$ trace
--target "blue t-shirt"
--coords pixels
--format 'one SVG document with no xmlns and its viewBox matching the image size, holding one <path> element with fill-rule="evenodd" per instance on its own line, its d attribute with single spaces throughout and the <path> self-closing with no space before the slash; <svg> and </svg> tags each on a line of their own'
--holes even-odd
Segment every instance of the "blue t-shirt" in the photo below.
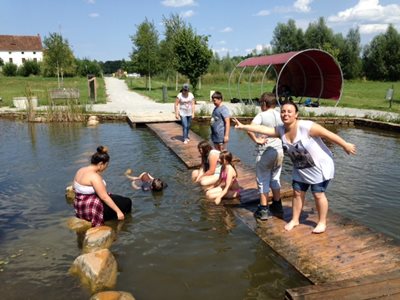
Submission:
<svg viewBox="0 0 400 300">
<path fill-rule="evenodd" d="M 211 139 L 213 143 L 222 143 L 224 142 L 225 130 L 226 125 L 225 122 L 225 118 L 229 118 L 230 114 L 229 110 L 226 106 L 222 105 L 218 107 L 215 107 L 212 113 L 210 125 L 211 125 Z"/>
</svg>

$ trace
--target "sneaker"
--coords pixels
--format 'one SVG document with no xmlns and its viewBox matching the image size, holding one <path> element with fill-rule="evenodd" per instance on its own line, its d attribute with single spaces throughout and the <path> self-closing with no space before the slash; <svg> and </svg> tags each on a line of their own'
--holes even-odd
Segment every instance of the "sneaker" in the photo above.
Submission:
<svg viewBox="0 0 400 300">
<path fill-rule="evenodd" d="M 256 219 L 265 220 L 267 220 L 271 218 L 272 216 L 268 208 L 261 208 L 259 205 L 256 211 L 255 210 L 254 216 Z"/>
<path fill-rule="evenodd" d="M 184 141 L 184 144 L 187 144 L 188 142 L 188 140 L 186 138 Z"/>
<path fill-rule="evenodd" d="M 269 208 L 270 212 L 276 215 L 283 215 L 284 212 L 283 209 L 281 200 L 277 201 L 272 201 L 272 204 L 269 205 Z"/>
</svg>

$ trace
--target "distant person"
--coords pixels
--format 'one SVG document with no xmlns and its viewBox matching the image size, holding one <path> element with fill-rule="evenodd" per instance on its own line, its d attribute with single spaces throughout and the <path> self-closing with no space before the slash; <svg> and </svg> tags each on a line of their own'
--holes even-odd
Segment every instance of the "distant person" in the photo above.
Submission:
<svg viewBox="0 0 400 300">
<path fill-rule="evenodd" d="M 191 125 L 192 120 L 195 114 L 195 99 L 193 94 L 189 90 L 189 84 L 184 83 L 179 94 L 177 95 L 175 103 L 175 115 L 176 119 L 180 119 L 182 124 L 183 130 L 183 141 L 186 145 L 190 140 L 189 136 L 189 132 Z"/>
<path fill-rule="evenodd" d="M 302 120 L 298 120 L 298 107 L 293 101 L 287 100 L 282 103 L 281 110 L 281 118 L 284 124 L 274 128 L 260 125 L 243 125 L 235 118 L 236 128 L 268 135 L 268 137 L 277 137 L 281 138 L 284 150 L 290 158 L 293 164 L 292 183 L 294 194 L 292 206 L 293 211 L 292 220 L 285 225 L 285 230 L 290 231 L 299 224 L 301 214 L 305 199 L 305 194 L 310 186 L 314 197 L 319 217 L 318 222 L 312 233 L 321 233 L 325 232 L 327 224 L 328 202 L 325 192 L 330 181 L 334 176 L 334 164 L 331 151 L 323 142 L 321 138 L 323 138 L 342 147 L 347 154 L 356 154 L 356 145 L 347 142 L 338 135 L 311 121 Z"/>
<path fill-rule="evenodd" d="M 141 173 L 139 176 L 132 176 L 132 171 L 133 170 L 129 169 L 125 172 L 125 176 L 133 182 L 131 184 L 133 188 L 138 190 L 141 189 L 144 191 L 153 191 L 157 192 L 162 190 L 167 187 L 167 184 L 164 182 L 159 178 L 154 178 L 150 173 L 146 172 Z"/>
<path fill-rule="evenodd" d="M 225 150 L 220 153 L 220 161 L 222 165 L 220 176 L 217 182 L 207 189 L 206 193 L 206 197 L 209 199 L 214 200 L 215 204 L 218 205 L 222 202 L 222 198 L 231 199 L 236 198 L 240 196 L 240 187 L 237 178 L 238 177 L 236 169 L 232 162 L 233 155 L 228 151 Z"/>
<path fill-rule="evenodd" d="M 199 183 L 205 187 L 209 186 L 215 183 L 219 178 L 221 170 L 221 165 L 219 160 L 220 152 L 219 150 L 213 149 L 212 145 L 207 141 L 201 141 L 198 145 L 198 150 L 201 156 L 201 164 L 200 168 L 192 172 L 192 180 Z"/>
<path fill-rule="evenodd" d="M 229 141 L 230 123 L 230 114 L 229 110 L 226 106 L 222 104 L 223 100 L 223 96 L 220 92 L 216 91 L 211 97 L 215 107 L 212 113 L 211 120 L 211 139 L 214 144 L 215 148 L 220 151 L 224 150 L 226 146 Z"/>
<path fill-rule="evenodd" d="M 92 155 L 90 165 L 79 169 L 74 177 L 73 188 L 75 192 L 74 208 L 76 213 L 76 217 L 91 222 L 93 227 L 103 225 L 105 221 L 115 219 L 124 220 L 124 214 L 131 212 L 132 201 L 129 198 L 107 193 L 106 184 L 101 175 L 108 166 L 110 159 L 107 148 L 103 146 L 99 146 L 96 152 Z"/>
<path fill-rule="evenodd" d="M 254 214 L 257 219 L 264 220 L 271 218 L 271 213 L 283 217 L 283 210 L 280 195 L 280 177 L 282 168 L 283 154 L 282 141 L 278 138 L 273 138 L 258 134 L 249 131 L 248 135 L 256 144 L 256 179 L 260 197 L 260 202 L 258 207 Z M 275 110 L 277 102 L 274 94 L 266 92 L 262 94 L 259 100 L 261 111 L 251 122 L 252 125 L 261 125 L 275 128 L 283 124 L 279 112 Z M 268 208 L 268 198 L 270 187 L 273 195 L 272 203 Z"/>
</svg>

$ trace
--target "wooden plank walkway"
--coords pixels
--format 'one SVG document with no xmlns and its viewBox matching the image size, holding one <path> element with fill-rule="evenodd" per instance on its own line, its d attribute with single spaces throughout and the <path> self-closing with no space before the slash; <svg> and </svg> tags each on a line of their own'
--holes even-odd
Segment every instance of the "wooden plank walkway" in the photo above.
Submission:
<svg viewBox="0 0 400 300">
<path fill-rule="evenodd" d="M 234 214 L 241 220 L 276 252 L 291 264 L 314 284 L 319 285 L 286 291 L 286 299 L 321 299 L 322 295 L 328 295 L 323 299 L 369 299 L 371 298 L 344 297 L 345 291 L 352 295 L 359 290 L 372 290 L 379 287 L 378 291 L 371 293 L 380 297 L 387 295 L 397 295 L 398 289 L 392 287 L 400 281 L 400 246 L 398 242 L 330 211 L 328 215 L 328 226 L 325 234 L 311 234 L 312 229 L 316 225 L 318 216 L 314 204 L 314 200 L 308 199 L 301 218 L 301 224 L 290 232 L 284 231 L 284 226 L 291 218 L 291 203 L 284 202 L 285 218 L 281 219 L 274 217 L 267 221 L 256 221 L 253 216 L 255 205 L 236 205 L 258 201 L 258 193 L 256 188 L 254 167 L 248 167 L 239 162 L 235 164 L 239 174 L 239 181 L 244 190 L 241 202 L 237 200 L 229 201 L 224 200 L 223 205 L 229 205 Z M 159 137 L 185 164 L 189 168 L 199 167 L 200 163 L 200 157 L 196 145 L 203 139 L 194 133 L 190 133 L 191 141 L 186 145 L 182 143 L 182 127 L 176 123 L 147 124 Z M 283 196 L 291 197 L 292 193 L 291 187 L 287 184 L 283 188 Z M 376 281 L 364 279 L 374 276 L 388 279 L 379 285 Z M 384 276 L 391 273 L 391 278 Z"/>
<path fill-rule="evenodd" d="M 179 157 L 188 168 L 195 168 L 201 166 L 201 158 L 197 146 L 203 139 L 195 133 L 191 131 L 189 135 L 191 140 L 188 144 L 183 144 L 182 139 L 182 126 L 176 123 L 153 123 L 147 125 L 164 143 L 169 148 Z M 234 158 L 236 168 L 238 172 L 238 179 L 242 189 L 240 202 L 238 199 L 229 200 L 223 199 L 223 205 L 235 205 L 259 201 L 258 200 L 259 198 L 254 171 L 254 167 L 249 167 L 242 164 L 238 158 Z M 287 183 L 282 183 L 283 187 L 281 193 L 282 198 L 292 197 L 292 191 L 291 186 Z"/>
</svg>

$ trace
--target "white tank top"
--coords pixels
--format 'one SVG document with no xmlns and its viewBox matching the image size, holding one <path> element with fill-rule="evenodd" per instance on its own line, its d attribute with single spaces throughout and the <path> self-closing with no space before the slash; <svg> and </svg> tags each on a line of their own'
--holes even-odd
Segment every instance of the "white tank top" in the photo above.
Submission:
<svg viewBox="0 0 400 300">
<path fill-rule="evenodd" d="M 311 128 L 314 123 L 312 121 L 298 120 L 298 126 L 297 133 L 293 143 L 289 143 L 285 137 L 285 130 L 283 125 L 277 127 L 279 134 L 281 137 L 284 151 L 290 158 L 293 164 L 293 180 L 310 184 L 316 184 L 334 178 L 334 163 L 332 157 L 332 153 L 319 137 L 311 137 L 309 133 Z"/>
<path fill-rule="evenodd" d="M 75 191 L 76 192 L 82 194 L 86 194 L 86 195 L 90 194 L 94 194 L 96 193 L 93 187 L 93 186 L 82 185 L 75 181 L 74 180 L 73 187 Z M 104 185 L 106 185 L 106 182 L 103 180 Z"/>
</svg>

